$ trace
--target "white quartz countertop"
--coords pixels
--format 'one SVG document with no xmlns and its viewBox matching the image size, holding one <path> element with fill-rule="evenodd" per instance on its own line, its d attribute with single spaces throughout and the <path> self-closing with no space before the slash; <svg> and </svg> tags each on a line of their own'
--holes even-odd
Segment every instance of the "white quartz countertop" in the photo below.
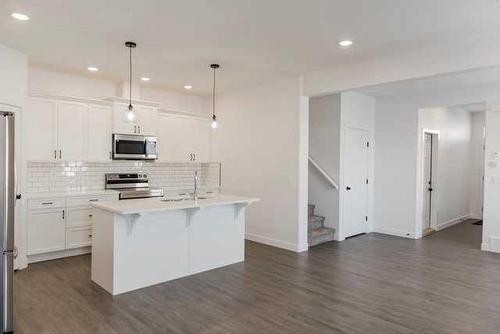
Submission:
<svg viewBox="0 0 500 334">
<path fill-rule="evenodd" d="M 40 199 L 47 198 L 62 197 L 93 196 L 116 195 L 118 198 L 119 192 L 115 190 L 89 190 L 87 191 L 80 191 L 58 192 L 49 192 L 27 193 L 26 196 L 27 199 Z"/>
<path fill-rule="evenodd" d="M 172 210 L 177 210 L 195 208 L 200 208 L 212 206 L 236 204 L 241 204 L 245 203 L 250 204 L 258 201 L 260 199 L 236 195 L 224 194 L 215 194 L 208 197 L 203 196 L 203 198 L 196 201 L 191 199 L 175 201 L 164 201 L 169 199 L 167 198 L 130 199 L 128 200 L 93 202 L 89 204 L 96 208 L 122 215 L 139 214 L 165 211 Z"/>
</svg>

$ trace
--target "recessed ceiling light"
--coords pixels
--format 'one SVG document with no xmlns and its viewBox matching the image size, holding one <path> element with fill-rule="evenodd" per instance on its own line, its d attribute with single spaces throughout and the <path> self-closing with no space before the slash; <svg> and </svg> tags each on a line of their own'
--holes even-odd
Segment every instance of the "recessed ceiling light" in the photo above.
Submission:
<svg viewBox="0 0 500 334">
<path fill-rule="evenodd" d="M 187 90 L 189 90 L 193 88 L 192 85 L 186 85 L 183 87 Z"/>
<path fill-rule="evenodd" d="M 30 19 L 29 16 L 26 15 L 21 13 L 12 13 L 11 16 L 16 19 L 22 21 L 28 21 Z"/>
<path fill-rule="evenodd" d="M 89 66 L 87 69 L 92 72 L 97 72 L 98 70 L 98 68 L 94 66 Z"/>
<path fill-rule="evenodd" d="M 343 40 L 338 43 L 340 45 L 338 46 L 344 47 L 348 47 L 352 45 L 353 43 L 353 41 L 349 40 Z"/>
<path fill-rule="evenodd" d="M 150 79 L 149 77 L 148 77 L 141 77 L 141 80 L 146 82 L 151 80 Z"/>
</svg>

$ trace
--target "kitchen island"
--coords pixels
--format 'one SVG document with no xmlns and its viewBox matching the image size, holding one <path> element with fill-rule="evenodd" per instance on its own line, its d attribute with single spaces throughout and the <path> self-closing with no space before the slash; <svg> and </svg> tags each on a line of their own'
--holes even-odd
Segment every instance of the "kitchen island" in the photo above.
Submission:
<svg viewBox="0 0 500 334">
<path fill-rule="evenodd" d="M 91 279 L 109 292 L 114 295 L 160 283 L 223 266 L 244 261 L 245 207 L 259 199 L 232 195 L 219 194 L 196 199 L 177 199 L 155 198 L 100 202 L 92 203 L 93 211 L 92 218 L 93 224 Z"/>
</svg>

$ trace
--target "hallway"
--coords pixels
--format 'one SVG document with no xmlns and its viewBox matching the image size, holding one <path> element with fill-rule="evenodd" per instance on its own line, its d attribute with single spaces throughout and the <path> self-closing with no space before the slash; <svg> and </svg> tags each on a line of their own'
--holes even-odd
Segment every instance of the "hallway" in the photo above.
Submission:
<svg viewBox="0 0 500 334">
<path fill-rule="evenodd" d="M 246 246 L 246 262 L 113 297 L 86 278 L 90 276 L 90 256 L 82 256 L 35 264 L 15 275 L 16 319 L 17 333 L 290 333 L 497 333 L 500 326 L 500 255 L 479 251 L 481 228 L 468 221 L 419 240 L 412 240 L 377 234 L 369 234 L 347 240 L 341 243 L 332 242 L 313 247 L 306 253 L 299 254 L 250 242 Z"/>
</svg>

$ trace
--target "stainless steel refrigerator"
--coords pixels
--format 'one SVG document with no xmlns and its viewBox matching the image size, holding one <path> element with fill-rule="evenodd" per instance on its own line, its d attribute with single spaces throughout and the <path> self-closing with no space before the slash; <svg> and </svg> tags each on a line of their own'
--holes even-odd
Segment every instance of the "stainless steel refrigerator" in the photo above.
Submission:
<svg viewBox="0 0 500 334">
<path fill-rule="evenodd" d="M 0 111 L 0 184 L 1 188 L 0 195 L 0 245 L 3 256 L 0 266 L 1 277 L 0 280 L 0 294 L 2 306 L 1 319 L 3 333 L 9 333 L 13 331 L 13 285 L 14 263 L 14 210 L 16 197 L 15 190 L 15 164 L 14 145 L 15 135 L 14 131 L 15 123 L 15 117 L 13 113 Z"/>
</svg>

